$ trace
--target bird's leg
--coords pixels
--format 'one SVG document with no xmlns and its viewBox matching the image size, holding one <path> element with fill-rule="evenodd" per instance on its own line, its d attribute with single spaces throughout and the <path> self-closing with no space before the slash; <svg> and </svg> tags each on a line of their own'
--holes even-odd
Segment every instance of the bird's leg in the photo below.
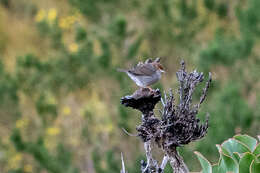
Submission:
<svg viewBox="0 0 260 173">
<path fill-rule="evenodd" d="M 143 87 L 139 87 L 142 89 L 139 89 L 143 92 L 147 92 L 147 89 L 149 88 Z M 150 91 L 149 90 L 149 92 L 150 92 Z"/>
<path fill-rule="evenodd" d="M 145 87 L 140 87 L 141 91 L 145 91 L 148 92 L 146 91 L 152 92 L 153 90 L 151 87 L 147 86 Z"/>
<path fill-rule="evenodd" d="M 151 93 L 153 90 L 150 86 L 148 86 L 146 87 L 150 90 Z"/>
</svg>

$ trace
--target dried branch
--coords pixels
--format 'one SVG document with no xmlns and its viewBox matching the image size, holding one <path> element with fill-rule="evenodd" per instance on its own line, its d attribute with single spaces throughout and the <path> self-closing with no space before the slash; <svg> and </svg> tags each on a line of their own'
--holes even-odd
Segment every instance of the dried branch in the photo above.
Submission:
<svg viewBox="0 0 260 173">
<path fill-rule="evenodd" d="M 172 90 L 171 89 L 167 95 L 164 91 L 164 98 L 162 98 L 159 90 L 150 90 L 146 88 L 140 89 L 130 96 L 126 96 L 121 99 L 121 103 L 126 106 L 136 109 L 142 112 L 142 123 L 136 127 L 138 133 L 137 133 L 144 143 L 145 152 L 146 152 L 147 163 L 142 160 L 141 167 L 142 173 L 151 173 L 153 172 L 158 173 L 163 171 L 168 161 L 169 161 L 175 173 L 188 173 L 189 171 L 181 156 L 177 153 L 177 147 L 179 147 L 202 138 L 206 135 L 208 127 L 208 115 L 204 124 L 200 124 L 200 120 L 196 117 L 200 106 L 206 98 L 207 92 L 211 82 L 211 74 L 209 74 L 209 78 L 204 89 L 201 97 L 199 103 L 195 104 L 192 104 L 192 96 L 198 84 L 204 81 L 204 77 L 203 73 L 198 73 L 196 70 L 190 73 L 186 71 L 184 60 L 181 63 L 181 69 L 176 73 L 180 86 L 178 90 L 180 100 L 178 105 L 176 104 Z M 165 154 L 160 167 L 157 161 L 152 157 L 151 146 L 152 141 L 156 143 L 158 147 L 162 148 Z M 154 106 L 161 100 L 163 106 L 161 119 L 160 119 L 154 115 Z"/>
</svg>

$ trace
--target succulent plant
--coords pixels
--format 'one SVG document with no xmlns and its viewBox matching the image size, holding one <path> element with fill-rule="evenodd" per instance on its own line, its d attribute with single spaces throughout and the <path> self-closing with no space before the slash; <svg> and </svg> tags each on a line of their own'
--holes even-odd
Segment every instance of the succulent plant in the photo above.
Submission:
<svg viewBox="0 0 260 173">
<path fill-rule="evenodd" d="M 220 145 L 216 145 L 220 156 L 218 162 L 215 164 L 211 164 L 201 153 L 197 152 L 195 152 L 196 156 L 197 156 L 202 168 L 202 172 L 205 173 L 224 173 L 228 172 L 237 173 L 260 173 L 260 145 L 259 140 L 247 135 L 237 135 L 225 141 Z"/>
</svg>

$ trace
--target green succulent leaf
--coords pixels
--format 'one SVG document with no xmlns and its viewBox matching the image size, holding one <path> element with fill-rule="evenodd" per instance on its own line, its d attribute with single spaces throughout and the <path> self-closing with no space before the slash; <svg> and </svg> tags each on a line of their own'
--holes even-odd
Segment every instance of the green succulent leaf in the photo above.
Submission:
<svg viewBox="0 0 260 173">
<path fill-rule="evenodd" d="M 217 173 L 226 173 L 227 172 L 225 164 L 222 158 L 220 157 L 218 165 L 218 168 L 216 169 L 217 171 Z"/>
<path fill-rule="evenodd" d="M 250 166 L 250 173 L 259 173 L 260 171 L 260 162 L 256 162 L 256 160 L 253 160 Z"/>
<path fill-rule="evenodd" d="M 257 144 L 257 140 L 254 138 L 250 136 L 246 135 L 238 135 L 234 136 L 235 139 L 241 142 L 247 146 L 249 149 L 250 147 L 250 149 L 252 153 L 255 148 Z"/>
<path fill-rule="evenodd" d="M 198 152 L 194 152 L 196 155 L 200 163 L 202 168 L 202 172 L 205 173 L 212 173 L 212 167 L 210 163 L 202 154 Z"/>
<path fill-rule="evenodd" d="M 259 162 L 260 162 L 260 154 L 256 156 L 256 160 Z"/>
<path fill-rule="evenodd" d="M 232 153 L 236 152 L 240 153 L 241 155 L 241 153 L 250 152 L 250 150 L 246 145 L 239 141 L 235 139 L 231 138 L 232 139 L 229 139 L 222 143 L 222 148 L 226 149 L 229 153 L 230 156 L 235 157 L 233 156 L 234 154 Z"/>
<path fill-rule="evenodd" d="M 219 171 L 219 167 L 218 164 L 214 164 L 213 166 L 212 164 L 212 173 L 223 173 Z"/>
<path fill-rule="evenodd" d="M 249 153 L 245 153 L 243 157 L 241 159 L 239 163 L 239 172 L 244 173 L 249 173 L 250 166 L 252 162 L 255 158 L 255 156 L 253 154 Z"/>
<path fill-rule="evenodd" d="M 260 153 L 260 142 L 256 147 L 253 152 L 254 155 L 259 155 Z"/>
<path fill-rule="evenodd" d="M 217 147 L 219 151 L 220 156 L 218 172 L 220 173 L 224 172 L 225 173 L 229 171 L 236 173 L 238 172 L 238 164 L 236 160 L 232 158 L 232 156 L 228 154 L 225 153 L 229 153 L 222 147 L 223 146 L 217 145 Z"/>
<path fill-rule="evenodd" d="M 240 158 L 239 153 L 235 152 L 231 154 L 228 150 L 225 149 L 227 148 L 222 147 L 222 146 L 217 144 L 216 146 L 220 154 L 221 153 L 225 153 L 223 154 L 227 155 L 231 157 L 236 161 L 237 161 L 237 164 L 239 162 Z"/>
<path fill-rule="evenodd" d="M 218 163 L 210 166 L 210 162 L 198 152 L 195 152 L 200 162 L 203 169 L 202 170 L 203 173 L 209 172 L 216 173 L 225 173 L 229 172 L 236 173 L 260 173 L 260 145 L 256 139 L 247 135 L 237 135 L 225 141 L 220 145 L 216 145 L 220 155 Z"/>
<path fill-rule="evenodd" d="M 242 155 L 237 152 L 234 152 L 233 154 L 233 158 L 238 162 L 239 162 L 242 156 L 240 156 Z"/>
<path fill-rule="evenodd" d="M 231 157 L 223 153 L 220 153 L 222 159 L 221 160 L 221 165 L 225 170 L 225 172 L 231 172 L 238 173 L 238 169 L 239 167 L 237 162 Z"/>
<path fill-rule="evenodd" d="M 227 155 L 231 156 L 228 150 L 227 150 L 220 145 L 217 144 L 216 146 L 220 154 L 220 152 L 222 152 Z"/>
<path fill-rule="evenodd" d="M 226 173 L 225 169 L 218 165 L 219 164 L 215 164 L 213 165 L 212 166 L 212 173 Z"/>
</svg>

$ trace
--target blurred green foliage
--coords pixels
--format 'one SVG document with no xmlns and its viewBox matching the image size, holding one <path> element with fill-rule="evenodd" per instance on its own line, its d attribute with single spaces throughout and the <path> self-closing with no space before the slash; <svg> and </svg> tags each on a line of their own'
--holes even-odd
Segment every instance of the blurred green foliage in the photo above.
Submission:
<svg viewBox="0 0 260 173">
<path fill-rule="evenodd" d="M 206 73 L 211 70 L 214 82 L 206 101 L 199 116 L 204 117 L 206 111 L 210 113 L 210 125 L 208 135 L 202 140 L 181 150 L 185 161 L 191 170 L 199 170 L 198 162 L 190 156 L 192 151 L 197 150 L 207 157 L 217 160 L 215 144 L 219 143 L 237 133 L 247 133 L 254 136 L 260 131 L 259 88 L 260 61 L 259 44 L 259 14 L 260 2 L 256 0 L 247 0 L 236 2 L 228 2 L 220 0 L 168 0 L 162 1 L 152 0 L 148 1 L 92 0 L 45 1 L 50 3 L 28 1 L 0 0 L 0 117 L 0 135 L 3 136 L 0 141 L 0 172 L 48 172 L 53 173 L 66 172 L 70 173 L 83 172 L 119 172 L 121 166 L 120 153 L 123 152 L 127 169 L 131 172 L 140 172 L 140 161 L 143 157 L 143 148 L 135 138 L 126 136 L 120 128 L 124 128 L 132 134 L 141 117 L 135 112 L 119 105 L 120 97 L 131 93 L 137 88 L 125 74 L 117 72 L 116 68 L 127 68 L 134 64 L 147 58 L 161 56 L 167 72 L 162 81 L 154 86 L 164 90 L 176 86 L 175 73 L 179 67 L 180 57 L 185 59 L 190 69 L 198 69 Z M 27 40 L 23 40 L 22 28 L 31 34 Z M 169 164 L 165 172 L 172 172 Z M 10 24 L 15 26 L 7 29 Z M 12 29 L 16 27 L 21 30 Z"/>
<path fill-rule="evenodd" d="M 50 172 L 57 173 L 67 172 L 70 173 L 76 173 L 79 171 L 78 170 L 70 166 L 71 160 L 71 153 L 65 149 L 63 145 L 61 144 L 57 145 L 56 154 L 56 155 L 51 154 L 45 147 L 43 143 L 43 140 L 40 136 L 39 139 L 35 142 L 27 142 L 23 141 L 22 137 L 18 129 L 14 129 L 14 131 L 11 137 L 11 139 L 14 144 L 16 149 L 19 151 L 23 152 L 28 153 L 33 156 L 33 157 L 39 164 L 42 169 L 45 169 Z"/>
</svg>

